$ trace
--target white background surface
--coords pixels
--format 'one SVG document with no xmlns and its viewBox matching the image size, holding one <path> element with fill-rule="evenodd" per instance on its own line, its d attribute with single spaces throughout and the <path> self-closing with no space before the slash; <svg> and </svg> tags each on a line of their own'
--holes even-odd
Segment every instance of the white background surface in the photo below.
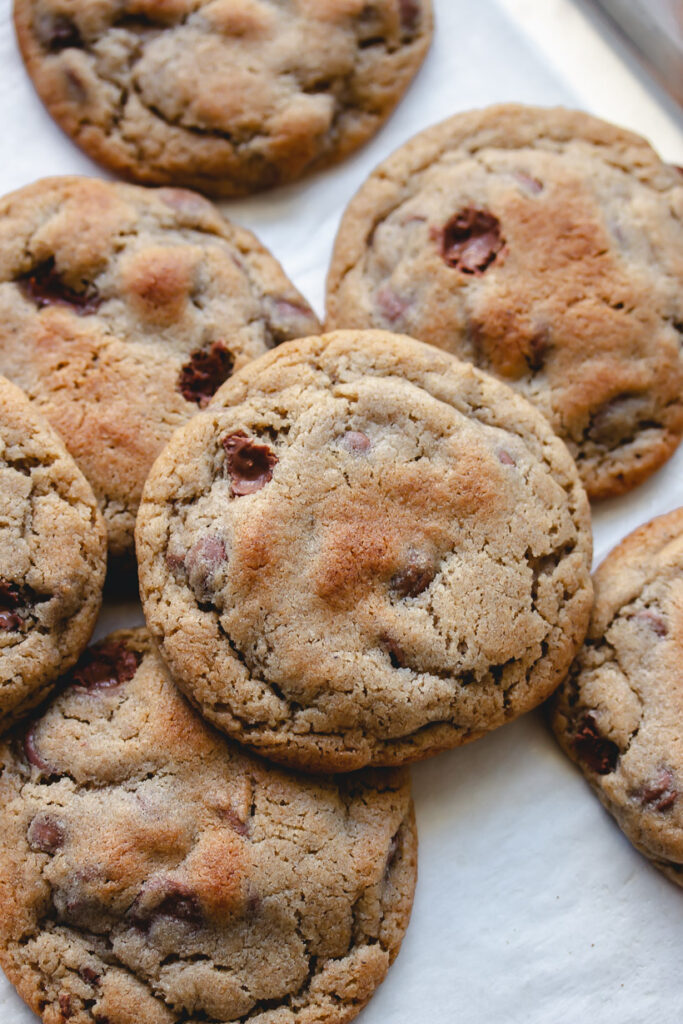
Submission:
<svg viewBox="0 0 683 1024">
<path fill-rule="evenodd" d="M 397 963 L 358 1024 L 581 1024 L 594 1018 L 602 1024 L 682 1024 L 683 892 L 650 867 L 630 846 L 548 734 L 540 716 L 531 715 L 472 745 L 434 759 L 413 770 L 420 837 L 420 877 L 412 923 Z M 458 111 L 504 99 L 580 107 L 646 134 L 666 159 L 683 165 L 680 112 L 644 79 L 619 40 L 590 15 L 588 7 L 567 0 L 434 0 L 437 18 L 436 40 L 422 73 L 389 124 L 371 144 L 336 171 L 263 198 L 225 205 L 229 215 L 254 229 L 279 258 L 292 279 L 322 312 L 324 278 L 336 227 L 345 204 L 377 162 L 420 128 Z M 41 107 L 20 64 L 10 24 L 10 0 L 0 0 L 0 193 L 55 173 L 103 174 L 64 137 Z M 683 446 L 677 457 L 629 498 L 604 503 L 594 511 L 596 560 L 636 525 L 683 503 Z M 0 973 L 0 1024 L 36 1023 Z M 109 607 L 102 615 L 97 636 L 120 622 L 140 623 L 140 609 Z"/>
</svg>

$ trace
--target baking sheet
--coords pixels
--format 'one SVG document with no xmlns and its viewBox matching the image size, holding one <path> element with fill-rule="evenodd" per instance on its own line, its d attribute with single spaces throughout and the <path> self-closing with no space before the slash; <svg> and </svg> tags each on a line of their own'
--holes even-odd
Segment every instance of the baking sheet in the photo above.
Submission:
<svg viewBox="0 0 683 1024">
<path fill-rule="evenodd" d="M 573 1024 L 599 1014 L 600 1024 L 680 1024 L 683 1014 L 680 964 L 683 951 L 683 894 L 634 851 L 548 734 L 539 714 L 531 714 L 471 746 L 445 754 L 413 769 L 420 840 L 420 875 L 412 923 L 395 967 L 359 1020 L 364 1024 L 484 1024 Z M 341 167 L 304 184 L 265 197 L 226 205 L 229 215 L 255 230 L 281 261 L 290 276 L 322 313 L 325 274 L 337 225 L 346 202 L 380 160 L 420 128 L 454 112 L 502 100 L 586 106 L 590 77 L 602 73 L 593 61 L 571 67 L 566 45 L 593 54 L 598 43 L 568 0 L 435 0 L 437 31 L 434 46 L 415 85 L 386 128 L 364 150 Z M 36 100 L 17 54 L 10 23 L 10 0 L 0 0 L 0 193 L 47 174 L 68 173 L 103 174 L 64 137 Z M 664 469 L 629 497 L 601 504 L 594 512 L 596 560 L 636 525 L 683 503 L 683 449 Z M 668 159 L 683 165 L 683 138 L 617 60 L 606 54 L 594 112 L 603 114 L 607 92 L 612 117 L 646 134 L 656 128 L 654 142 Z M 35 1024 L 35 1019 L 0 973 L 0 1024 Z M 108 605 L 98 623 L 97 637 L 119 625 L 143 622 L 138 605 Z M 558 52 L 541 44 L 550 36 Z"/>
</svg>

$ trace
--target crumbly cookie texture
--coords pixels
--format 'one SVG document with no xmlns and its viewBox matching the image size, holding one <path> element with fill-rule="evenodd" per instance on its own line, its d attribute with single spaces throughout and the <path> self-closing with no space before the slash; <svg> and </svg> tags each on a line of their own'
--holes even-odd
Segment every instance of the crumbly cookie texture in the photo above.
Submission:
<svg viewBox="0 0 683 1024">
<path fill-rule="evenodd" d="M 15 0 L 15 26 L 23 56 L 39 95 L 59 124 L 89 155 L 135 181 L 158 184 L 180 184 L 223 197 L 245 194 L 294 180 L 343 158 L 374 134 L 404 93 L 426 55 L 432 32 L 431 0 L 196 0 L 103 0 L 85 5 L 77 0 Z"/>
<path fill-rule="evenodd" d="M 106 533 L 92 490 L 55 433 L 20 390 L 0 376 L 0 731 L 42 700 L 61 673 L 72 666 L 88 642 L 100 608 L 106 561 Z"/>
<path fill-rule="evenodd" d="M 646 478 L 674 452 L 683 432 L 683 174 L 663 163 L 644 139 L 577 111 L 502 105 L 457 116 L 413 138 L 371 175 L 349 206 L 340 227 L 328 281 L 328 328 L 384 328 L 403 331 L 466 359 L 504 379 L 543 411 L 574 457 L 591 498 L 622 494 Z"/>
<path fill-rule="evenodd" d="M 643 525 L 623 541 L 606 559 L 595 574 L 595 605 L 586 643 L 553 702 L 552 724 L 562 748 L 579 766 L 601 800 L 633 844 L 678 885 L 683 885 L 683 737 L 680 726 L 683 715 L 683 508 Z"/>
<path fill-rule="evenodd" d="M 401 772 L 370 772 L 341 780 L 290 775 L 242 751 L 204 723 L 176 689 L 145 630 L 114 633 L 88 652 L 64 684 L 60 694 L 23 736 L 17 734 L 0 748 L 0 963 L 25 1000 L 49 1024 L 198 1024 L 202 1021 L 295 1024 L 340 1024 L 351 1020 L 367 1002 L 398 952 L 409 919 L 416 877 L 416 834 L 408 778 Z"/>
<path fill-rule="evenodd" d="M 178 683 L 214 724 L 273 759 L 311 770 L 349 771 L 368 764 L 400 764 L 479 736 L 537 704 L 559 684 L 583 639 L 591 606 L 591 535 L 587 500 L 571 458 L 539 412 L 504 385 L 428 345 L 382 332 L 340 332 L 287 344 L 247 367 L 221 388 L 206 411 L 176 434 L 156 463 L 146 484 L 136 532 L 142 598 L 147 622 Z"/>
<path fill-rule="evenodd" d="M 142 487 L 150 466 L 172 433 L 210 399 L 220 384 L 235 370 L 278 343 L 317 330 L 317 318 L 274 259 L 249 232 L 226 221 L 211 203 L 194 193 L 175 189 L 153 190 L 83 178 L 43 179 L 0 200 L 0 371 L 24 389 L 59 432 L 96 493 L 106 521 L 111 553 L 119 556 L 132 549 L 134 522 Z"/>
</svg>

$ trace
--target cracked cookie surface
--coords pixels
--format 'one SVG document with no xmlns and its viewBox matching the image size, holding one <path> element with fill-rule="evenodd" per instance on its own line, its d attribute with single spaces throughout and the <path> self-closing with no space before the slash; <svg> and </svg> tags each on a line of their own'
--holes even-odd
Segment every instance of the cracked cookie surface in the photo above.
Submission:
<svg viewBox="0 0 683 1024">
<path fill-rule="evenodd" d="M 92 486 L 104 514 L 112 555 L 131 552 L 137 504 L 150 466 L 174 430 L 198 410 L 232 372 L 281 341 L 316 331 L 318 320 L 277 263 L 250 232 L 228 222 L 211 203 L 195 193 L 174 189 L 149 189 L 69 176 L 41 181 L 0 199 L 0 371 L 25 390 L 55 427 Z"/>
<path fill-rule="evenodd" d="M 683 712 L 683 509 L 678 509 L 639 528 L 622 542 L 603 562 L 595 574 L 595 605 L 585 645 L 553 701 L 552 724 L 562 748 L 577 763 L 605 806 L 635 846 L 678 885 L 683 885 L 683 738 L 680 727 Z"/>
<path fill-rule="evenodd" d="M 591 536 L 587 500 L 571 458 L 539 412 L 504 385 L 446 354 L 408 338 L 370 331 L 345 332 L 288 343 L 245 368 L 221 388 L 207 409 L 174 436 L 147 480 L 136 531 L 141 593 L 147 622 L 178 683 L 214 724 L 273 759 L 311 770 L 352 770 L 367 764 L 399 764 L 477 737 L 537 704 L 558 685 L 583 639 L 591 605 Z"/>
<path fill-rule="evenodd" d="M 300 1024 L 335 1024 L 351 1020 L 372 995 L 397 953 L 409 919 L 416 877 L 416 833 L 407 775 L 399 771 L 372 771 L 342 780 L 308 778 L 284 772 L 244 752 L 201 720 L 176 689 L 145 630 L 116 632 L 90 650 L 62 686 L 60 693 L 25 734 L 15 733 L 0 749 L 0 962 L 27 1003 L 50 1024 L 197 1024 L 201 1021 Z"/>
<path fill-rule="evenodd" d="M 683 174 L 662 162 L 644 139 L 580 112 L 502 105 L 457 116 L 418 135 L 378 167 L 349 205 L 339 230 L 328 281 L 328 328 L 382 328 L 405 332 L 466 359 L 506 381 L 542 410 L 573 454 L 590 497 L 621 494 L 644 480 L 674 452 L 683 432 Z"/>
<path fill-rule="evenodd" d="M 106 561 L 105 528 L 91 489 L 56 434 L 19 389 L 0 376 L 0 731 L 42 700 L 61 673 L 72 666 L 88 642 L 100 608 Z"/>
<path fill-rule="evenodd" d="M 240 195 L 287 182 L 335 162 L 356 149 L 378 129 L 402 96 L 426 55 L 432 32 L 431 0 L 169 0 L 105 0 L 91 5 L 72 0 L 15 0 L 15 25 L 23 56 L 39 95 L 62 128 L 90 155 L 127 177 L 145 183 L 186 185 L 214 195 Z"/>
</svg>

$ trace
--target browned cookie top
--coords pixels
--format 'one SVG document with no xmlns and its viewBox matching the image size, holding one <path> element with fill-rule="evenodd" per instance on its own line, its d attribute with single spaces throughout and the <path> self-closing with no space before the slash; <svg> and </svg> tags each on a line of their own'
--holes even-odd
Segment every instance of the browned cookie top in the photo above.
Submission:
<svg viewBox="0 0 683 1024">
<path fill-rule="evenodd" d="M 379 327 L 406 332 L 469 360 L 509 382 L 543 411 L 574 455 L 588 493 L 596 498 L 629 490 L 661 465 L 677 446 L 683 430 L 683 176 L 676 168 L 664 165 L 644 139 L 584 114 L 565 110 L 505 105 L 459 115 L 417 136 L 388 159 L 371 176 L 347 209 L 339 232 L 328 282 L 328 327 Z"/>
<path fill-rule="evenodd" d="M 100 607 L 106 560 L 106 532 L 91 489 L 56 434 L 19 389 L 0 376 L 0 730 L 41 701 L 61 673 L 72 666 L 89 639 Z"/>
<path fill-rule="evenodd" d="M 221 388 L 207 409 L 176 434 L 157 461 L 146 484 L 136 532 L 142 598 L 148 624 L 178 682 L 211 722 L 275 759 L 312 770 L 352 770 L 367 764 L 401 764 L 479 736 L 537 704 L 560 682 L 583 638 L 591 605 L 590 561 L 591 537 L 587 501 L 572 460 L 541 414 L 507 387 L 445 353 L 407 338 L 371 331 L 345 332 L 292 342 L 252 363 Z"/>
<path fill-rule="evenodd" d="M 194 1024 L 207 1021 L 294 1024 L 340 1024 L 351 1020 L 372 995 L 398 951 L 410 914 L 416 876 L 416 835 L 407 777 L 400 772 L 368 773 L 343 780 L 298 778 L 248 755 L 207 726 L 178 693 L 144 630 L 113 634 L 89 652 L 67 680 L 60 695 L 24 735 L 16 734 L 0 751 L 0 962 L 29 1005 L 49 1024 Z"/>
<path fill-rule="evenodd" d="M 596 602 L 586 643 L 554 702 L 553 725 L 563 749 L 575 760 L 630 840 L 674 881 L 683 886 L 683 621 L 683 508 L 638 528 L 609 555 L 595 574 Z"/>
<path fill-rule="evenodd" d="M 317 327 L 316 317 L 275 261 L 250 232 L 228 223 L 210 203 L 195 193 L 170 189 L 152 190 L 83 178 L 57 178 L 40 181 L 0 200 L 0 371 L 24 389 L 56 427 L 95 491 L 106 520 L 111 551 L 118 555 L 130 548 L 138 500 L 149 468 L 172 432 L 208 401 L 218 386 L 235 370 L 283 340 L 309 333 Z"/>
<path fill-rule="evenodd" d="M 372 135 L 397 103 L 422 62 L 430 42 L 432 27 L 431 0 L 103 0 L 85 4 L 72 0 L 15 0 L 15 24 L 24 59 L 41 98 L 62 127 L 92 156 L 136 181 L 159 184 L 182 184 L 221 196 L 244 194 L 292 180 L 345 156 Z"/>
</svg>

